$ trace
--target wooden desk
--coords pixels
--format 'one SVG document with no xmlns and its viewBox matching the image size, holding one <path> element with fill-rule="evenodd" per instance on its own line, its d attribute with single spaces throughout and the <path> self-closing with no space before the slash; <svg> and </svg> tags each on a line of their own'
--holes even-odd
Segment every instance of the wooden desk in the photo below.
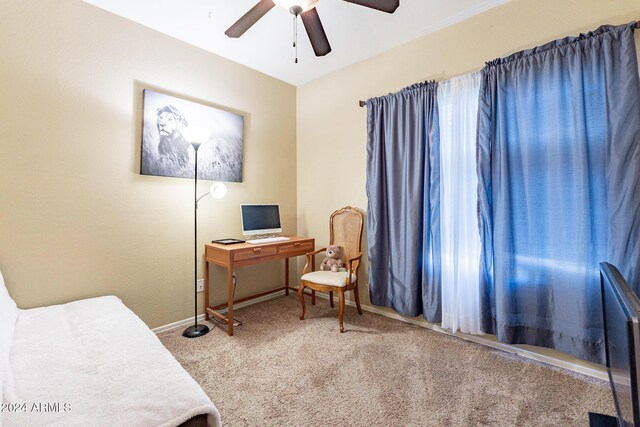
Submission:
<svg viewBox="0 0 640 427">
<path fill-rule="evenodd" d="M 285 286 L 240 299 L 234 302 L 241 302 L 284 290 L 286 295 L 289 295 L 289 258 L 303 255 L 315 249 L 315 239 L 293 236 L 287 236 L 291 240 L 261 244 L 251 244 L 247 243 L 226 245 L 214 243 L 205 245 L 205 317 L 208 321 L 210 315 L 215 317 L 227 323 L 229 336 L 233 336 L 233 276 L 234 268 L 282 259 L 285 259 Z M 227 281 L 228 303 L 209 307 L 209 262 L 227 268 Z M 228 307 L 228 313 L 227 318 L 216 310 Z"/>
</svg>

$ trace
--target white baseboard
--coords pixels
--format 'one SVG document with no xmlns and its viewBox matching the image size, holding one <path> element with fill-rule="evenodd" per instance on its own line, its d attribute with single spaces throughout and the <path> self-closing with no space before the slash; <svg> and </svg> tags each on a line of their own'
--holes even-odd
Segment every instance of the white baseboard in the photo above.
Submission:
<svg viewBox="0 0 640 427">
<path fill-rule="evenodd" d="M 373 306 L 361 305 L 363 310 L 415 325 L 441 333 L 445 334 L 518 355 L 533 360 L 589 376 L 608 381 L 608 375 L 605 369 L 596 369 L 556 358 L 525 349 L 487 339 L 481 336 L 458 333 L 452 333 L 448 330 L 442 328 L 437 325 L 411 318 L 407 318 L 395 312 L 390 312 Z M 284 289 L 282 291 L 274 293 L 240 303 L 234 304 L 234 308 L 240 308 L 263 302 L 286 295 Z M 193 318 L 189 318 L 152 329 L 155 334 L 185 326 L 187 326 L 193 322 Z M 328 299 L 329 295 L 318 292 L 316 294 L 319 298 Z M 345 304 L 350 306 L 355 307 L 355 302 L 346 299 Z M 198 322 L 204 322 L 204 314 L 198 315 Z M 220 312 L 225 312 L 228 310 L 224 309 Z"/>
<path fill-rule="evenodd" d="M 260 297 L 250 300 L 239 303 L 236 303 L 233 305 L 234 309 L 240 308 L 263 302 L 280 297 L 285 295 L 285 291 L 283 289 L 282 291 L 276 292 Z M 193 322 L 193 317 L 185 319 L 151 329 L 156 334 L 192 324 Z M 204 322 L 205 317 L 204 314 L 199 314 L 197 318 L 198 322 Z M 227 312 L 227 308 L 218 311 L 222 313 Z"/>
<path fill-rule="evenodd" d="M 511 353 L 533 360 L 589 376 L 608 381 L 608 375 L 605 369 L 596 369 L 586 366 L 558 359 L 557 358 L 507 344 L 493 341 L 478 335 L 463 334 L 458 332 L 454 334 L 449 330 L 442 328 L 437 325 L 411 318 L 407 318 L 395 312 L 391 312 L 372 306 L 361 304 L 363 310 L 415 325 L 441 333 L 452 336 Z M 317 297 L 329 300 L 328 294 L 316 292 Z M 345 304 L 356 308 L 354 301 L 346 300 Z"/>
</svg>

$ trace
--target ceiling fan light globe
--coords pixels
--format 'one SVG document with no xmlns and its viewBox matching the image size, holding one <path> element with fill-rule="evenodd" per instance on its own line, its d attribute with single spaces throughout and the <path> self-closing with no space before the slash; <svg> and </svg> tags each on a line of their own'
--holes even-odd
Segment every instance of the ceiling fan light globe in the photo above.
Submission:
<svg viewBox="0 0 640 427">
<path fill-rule="evenodd" d="M 315 7 L 319 0 L 273 0 L 275 4 L 284 9 L 290 11 L 292 7 L 297 6 L 301 7 L 303 13 Z"/>
</svg>

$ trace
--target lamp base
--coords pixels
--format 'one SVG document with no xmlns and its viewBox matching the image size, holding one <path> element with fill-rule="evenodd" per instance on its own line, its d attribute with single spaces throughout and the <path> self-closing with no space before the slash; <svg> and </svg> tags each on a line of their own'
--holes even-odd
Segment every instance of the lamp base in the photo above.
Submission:
<svg viewBox="0 0 640 427">
<path fill-rule="evenodd" d="M 210 330 L 208 326 L 200 324 L 201 325 L 194 325 L 189 327 L 184 330 L 182 335 L 187 338 L 195 338 L 206 335 L 206 334 L 210 332 Z"/>
</svg>

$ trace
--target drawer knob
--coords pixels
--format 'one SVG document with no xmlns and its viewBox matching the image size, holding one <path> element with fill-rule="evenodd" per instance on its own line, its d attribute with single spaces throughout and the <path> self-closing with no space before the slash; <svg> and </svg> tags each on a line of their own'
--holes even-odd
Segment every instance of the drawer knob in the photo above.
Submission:
<svg viewBox="0 0 640 427">
<path fill-rule="evenodd" d="M 294 246 L 299 246 L 300 244 L 301 243 L 298 242 L 294 243 Z"/>
<path fill-rule="evenodd" d="M 260 252 L 261 250 L 261 248 L 254 248 L 253 251 L 256 252 Z"/>
</svg>

